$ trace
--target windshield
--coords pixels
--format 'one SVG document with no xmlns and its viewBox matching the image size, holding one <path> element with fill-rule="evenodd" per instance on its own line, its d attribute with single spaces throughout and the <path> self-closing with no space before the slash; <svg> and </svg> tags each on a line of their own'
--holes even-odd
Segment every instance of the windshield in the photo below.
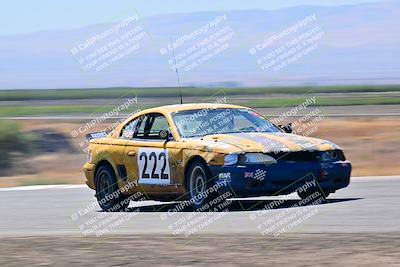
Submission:
<svg viewBox="0 0 400 267">
<path fill-rule="evenodd" d="M 173 114 L 173 118 L 181 136 L 185 138 L 190 137 L 196 137 L 213 134 L 259 132 L 280 132 L 280 130 L 273 124 L 254 111 L 247 109 L 236 109 L 228 108 L 226 109 L 200 109 L 177 112 Z"/>
</svg>

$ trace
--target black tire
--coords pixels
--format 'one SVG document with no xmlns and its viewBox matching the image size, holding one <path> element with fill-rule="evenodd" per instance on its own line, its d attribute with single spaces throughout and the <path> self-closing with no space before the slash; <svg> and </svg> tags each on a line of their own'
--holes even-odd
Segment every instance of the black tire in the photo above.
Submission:
<svg viewBox="0 0 400 267">
<path fill-rule="evenodd" d="M 187 172 L 187 178 L 186 176 L 188 195 L 190 204 L 193 209 L 198 210 L 204 208 L 207 210 L 212 207 L 206 208 L 209 201 L 217 196 L 217 192 L 211 191 L 211 189 L 215 182 L 211 175 L 211 174 L 207 167 L 203 162 L 199 161 L 194 161 Z"/>
<path fill-rule="evenodd" d="M 96 193 L 96 197 L 99 204 L 103 211 L 111 212 L 115 212 L 126 211 L 129 205 L 129 201 L 128 197 L 122 194 L 119 190 L 115 174 L 111 166 L 106 165 L 102 165 L 96 172 L 95 181 Z"/>
<path fill-rule="evenodd" d="M 305 191 L 299 191 L 297 192 L 298 196 L 302 199 L 305 199 L 309 197 L 317 192 L 319 192 L 318 198 L 321 197 L 325 200 L 327 199 L 330 193 L 326 192 L 325 192 L 319 188 L 310 188 Z M 310 200 L 312 201 L 316 200 L 315 198 L 314 200 Z"/>
</svg>

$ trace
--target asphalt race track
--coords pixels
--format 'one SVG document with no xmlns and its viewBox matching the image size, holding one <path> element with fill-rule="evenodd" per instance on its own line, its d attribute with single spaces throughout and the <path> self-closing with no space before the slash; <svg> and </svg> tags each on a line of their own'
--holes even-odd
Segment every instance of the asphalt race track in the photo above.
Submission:
<svg viewBox="0 0 400 267">
<path fill-rule="evenodd" d="M 95 201 L 94 192 L 83 185 L 36 186 L 17 188 L 0 189 L 0 237 L 43 235 L 45 236 L 58 235 L 89 236 L 115 234 L 175 234 L 186 236 L 197 234 L 229 234 L 233 233 L 280 236 L 289 233 L 298 233 L 302 234 L 311 233 L 371 233 L 375 234 L 392 232 L 400 232 L 400 177 L 363 177 L 352 179 L 350 186 L 330 196 L 326 203 L 312 206 L 290 208 L 300 200 L 295 194 L 290 195 L 279 207 L 266 211 L 262 209 L 274 200 L 279 200 L 279 197 L 267 197 L 237 200 L 233 200 L 228 207 L 228 212 L 203 213 L 183 212 L 169 212 L 175 205 L 152 201 L 131 202 L 131 212 L 119 213 L 109 213 L 101 212 Z M 291 217 L 294 221 L 276 225 L 278 222 Z M 276 226 L 274 231 L 265 231 L 265 225 Z M 267 219 L 276 219 L 275 224 Z M 189 224 L 195 220 L 196 224 Z"/>
</svg>

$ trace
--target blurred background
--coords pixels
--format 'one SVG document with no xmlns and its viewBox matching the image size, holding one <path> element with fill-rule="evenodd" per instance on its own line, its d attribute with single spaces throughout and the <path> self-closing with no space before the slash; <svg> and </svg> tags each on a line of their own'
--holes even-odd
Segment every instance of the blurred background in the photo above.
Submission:
<svg viewBox="0 0 400 267">
<path fill-rule="evenodd" d="M 40 0 L 34 1 L 2 1 L 0 8 L 0 169 L 0 187 L 42 184 L 84 184 L 82 167 L 86 159 L 85 133 L 112 129 L 117 123 L 136 111 L 153 106 L 178 103 L 178 69 L 184 102 L 213 102 L 223 99 L 224 102 L 253 107 L 270 119 L 283 118 L 281 123 L 294 122 L 298 133 L 330 140 L 340 145 L 353 163 L 355 176 L 399 175 L 400 91 L 400 37 L 397 32 L 400 24 L 400 3 L 396 1 L 360 0 L 338 1 L 254 1 L 247 3 L 240 1 L 211 1 L 193 2 L 169 1 L 168 5 L 161 1 L 120 1 L 116 4 L 108 1 L 73 1 L 57 2 Z M 311 98 L 316 100 L 301 111 L 297 107 Z"/>
</svg>

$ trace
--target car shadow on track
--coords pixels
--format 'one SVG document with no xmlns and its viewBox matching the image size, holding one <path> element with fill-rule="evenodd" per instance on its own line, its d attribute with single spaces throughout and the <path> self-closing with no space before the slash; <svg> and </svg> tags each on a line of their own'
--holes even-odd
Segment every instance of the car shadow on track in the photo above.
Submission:
<svg viewBox="0 0 400 267">
<path fill-rule="evenodd" d="M 302 205 L 301 204 L 299 199 L 275 200 L 242 200 L 227 200 L 226 206 L 224 208 L 212 210 L 218 212 L 225 212 L 223 211 L 233 212 L 254 211 L 266 209 L 272 210 L 290 208 L 298 206 L 309 206 L 308 204 Z M 128 212 L 166 212 L 170 211 L 175 212 L 192 212 L 196 211 L 196 210 L 186 205 L 182 205 L 183 201 L 178 203 L 169 203 L 153 205 L 149 205 L 137 206 L 129 208 Z M 318 204 L 314 205 L 315 206 L 337 203 L 358 200 L 363 198 L 338 198 L 334 199 L 328 199 Z"/>
</svg>

